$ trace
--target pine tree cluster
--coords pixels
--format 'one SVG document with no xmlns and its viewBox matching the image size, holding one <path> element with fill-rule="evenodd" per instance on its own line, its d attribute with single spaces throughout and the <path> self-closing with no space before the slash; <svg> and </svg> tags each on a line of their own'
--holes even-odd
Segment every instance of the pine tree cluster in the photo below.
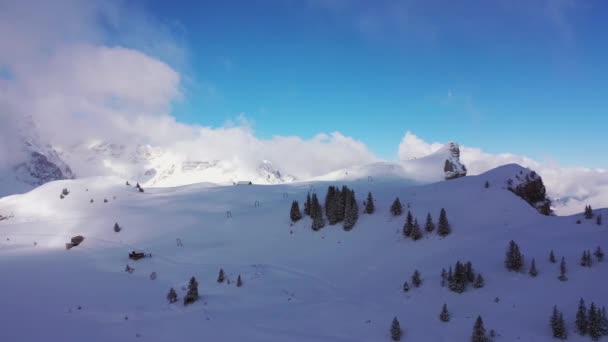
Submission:
<svg viewBox="0 0 608 342">
<path fill-rule="evenodd" d="M 552 315 L 550 321 L 553 337 L 563 340 L 566 340 L 568 335 L 563 315 L 557 308 L 557 306 L 554 306 Z"/>
<path fill-rule="evenodd" d="M 405 223 L 402 230 L 405 238 L 410 238 L 415 241 L 421 239 L 423 236 L 423 231 L 420 226 L 418 222 L 417 218 L 415 218 L 410 210 L 408 210 Z M 446 215 L 445 209 L 441 209 L 439 220 L 437 227 L 437 232 L 440 236 L 445 236 L 451 233 L 451 228 Z M 424 226 L 424 231 L 429 234 L 434 232 L 436 228 L 435 224 L 430 213 L 427 213 L 426 220 Z"/>
<path fill-rule="evenodd" d="M 582 256 L 581 259 L 580 265 L 584 267 L 591 267 L 593 263 L 591 253 L 588 249 L 587 251 L 584 251 Z"/>
<path fill-rule="evenodd" d="M 511 240 L 506 254 L 505 263 L 506 268 L 510 271 L 515 271 L 517 272 L 522 271 L 524 264 L 524 257 L 515 241 Z"/>
<path fill-rule="evenodd" d="M 593 211 L 591 206 L 589 205 L 588 205 L 585 207 L 584 216 L 586 219 L 592 219 L 593 217 Z"/>
<path fill-rule="evenodd" d="M 315 193 L 312 194 L 308 193 L 306 201 L 304 205 L 304 214 L 310 216 L 313 220 L 312 225 L 312 229 L 317 231 L 325 226 L 324 213 L 327 218 L 329 224 L 332 225 L 342 222 L 345 230 L 351 230 L 358 219 L 358 207 L 354 191 L 345 186 L 341 188 L 333 186 L 329 186 L 326 195 L 325 200 L 324 211 Z M 368 200 L 366 211 L 369 213 L 373 212 L 373 197 L 371 203 L 371 208 Z M 370 192 L 368 199 L 372 196 Z"/>
<path fill-rule="evenodd" d="M 486 282 L 480 272 L 476 274 L 470 261 L 465 263 L 457 261 L 454 268 L 450 267 L 447 273 L 443 268 L 441 275 L 441 282 L 442 288 L 447 283 L 449 289 L 454 292 L 459 293 L 463 293 L 469 284 L 471 284 L 473 288 L 483 288 Z"/>
<path fill-rule="evenodd" d="M 606 311 L 604 306 L 601 310 L 592 302 L 588 310 L 587 309 L 584 301 L 581 297 L 576 315 L 575 323 L 578 333 L 583 336 L 588 334 L 595 341 L 599 340 L 603 336 L 608 336 L 608 320 L 606 316 Z"/>
</svg>

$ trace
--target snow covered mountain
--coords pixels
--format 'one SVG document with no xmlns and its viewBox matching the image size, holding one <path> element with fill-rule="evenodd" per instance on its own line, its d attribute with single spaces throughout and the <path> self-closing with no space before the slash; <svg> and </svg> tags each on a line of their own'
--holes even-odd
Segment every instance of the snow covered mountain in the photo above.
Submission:
<svg viewBox="0 0 608 342">
<path fill-rule="evenodd" d="M 19 156 L 20 162 L 4 163 L 0 169 L 0 196 L 15 193 L 27 191 L 35 187 L 51 181 L 57 180 L 72 179 L 76 177 L 71 168 L 64 161 L 59 154 L 51 145 L 43 143 L 38 136 L 36 127 L 30 117 L 27 117 L 18 123 L 19 129 L 15 133 L 17 137 L 16 141 L 16 145 L 10 153 Z"/>
<path fill-rule="evenodd" d="M 49 182 L 28 193 L 0 199 L 0 216 L 9 218 L 0 221 L 0 272 L 4 275 L 0 294 L 4 323 L 0 333 L 0 340 L 25 342 L 47 340 L 76 341 L 163 341 L 176 340 L 267 341 L 390 341 L 391 320 L 397 316 L 403 330 L 403 341 L 469 341 L 476 316 L 481 315 L 487 331 L 496 330 L 496 341 L 554 341 L 548 321 L 554 305 L 563 312 L 570 341 L 589 341 L 576 333 L 574 321 L 579 299 L 601 306 L 608 305 L 606 260 L 600 263 L 594 255 L 591 268 L 578 265 L 584 251 L 607 247 L 608 231 L 606 220 L 598 226 L 596 216 L 608 217 L 608 210 L 594 210 L 594 219 L 585 219 L 582 214 L 560 217 L 542 215 L 508 188 L 510 177 L 514 186 L 531 171 L 516 165 L 507 165 L 480 175 L 422 185 L 412 185 L 398 178 L 369 181 L 366 176 L 335 182 L 290 183 L 267 186 L 217 186 L 200 184 L 175 188 L 147 188 L 143 194 L 124 184 L 124 178 L 101 177 Z M 309 216 L 291 224 L 288 216 L 293 199 L 302 202 L 311 188 L 323 201 L 327 185 L 346 185 L 355 191 L 359 204 L 370 191 L 374 196 L 375 213 L 363 214 L 361 204 L 359 218 L 352 231 L 345 231 L 340 224 L 313 231 Z M 482 274 L 486 284 L 481 288 L 468 287 L 460 294 L 441 286 L 441 272 L 458 262 L 471 261 L 475 274 Z M 452 233 L 443 238 L 425 229 L 419 241 L 403 237 L 405 214 L 409 211 L 423 225 L 428 213 L 436 224 L 442 207 L 446 211 Z M 508 272 L 504 265 L 505 253 L 510 240 L 516 241 L 524 255 L 524 272 Z M 190 277 L 197 277 L 200 299 L 189 306 L 182 305 Z M 392 216 L 388 211 L 397 196 L 403 204 L 403 216 Z M 75 235 L 85 236 L 80 246 L 66 250 L 64 245 Z M 136 262 L 127 257 L 133 250 L 152 254 Z M 180 301 L 171 305 L 165 298 L 171 287 L 175 289 Z M 378 164 L 378 173 L 401 172 L 396 166 Z M 414 288 L 410 278 L 416 269 L 421 273 L 422 285 Z M 558 280 L 562 256 L 566 263 L 567 282 Z M 438 320 L 444 302 L 450 313 L 449 323 Z M 538 274 L 535 278 L 527 274 L 534 258 Z M 219 269 L 225 270 L 226 282 L 217 282 Z M 240 288 L 234 284 L 239 274 L 244 284 Z M 65 187 L 70 193 L 62 199 L 58 196 Z M 406 280 L 412 288 L 406 293 L 402 288 Z M 118 233 L 112 228 L 116 222 L 123 228 Z M 552 250 L 558 263 L 548 260 Z M 126 264 L 134 271 L 125 273 Z"/>
</svg>

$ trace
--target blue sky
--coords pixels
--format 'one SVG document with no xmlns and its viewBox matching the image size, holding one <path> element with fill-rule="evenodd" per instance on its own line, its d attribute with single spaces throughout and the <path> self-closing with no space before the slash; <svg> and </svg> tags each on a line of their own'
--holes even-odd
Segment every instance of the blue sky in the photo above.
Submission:
<svg viewBox="0 0 608 342">
<path fill-rule="evenodd" d="M 295 135 L 307 138 L 321 132 L 337 131 L 362 141 L 381 157 L 395 160 L 399 143 L 407 129 L 429 141 L 455 140 L 465 145 L 481 147 L 488 152 L 508 152 L 525 155 L 539 160 L 554 159 L 565 165 L 608 167 L 604 156 L 607 147 L 608 109 L 608 3 L 604 1 L 537 0 L 531 1 L 446 1 L 270 0 L 246 1 L 149 1 L 141 3 L 146 11 L 173 28 L 187 49 L 186 61 L 177 66 L 185 80 L 183 101 L 175 104 L 174 113 L 179 121 L 219 127 L 241 113 L 251 122 L 258 136 Z"/>
</svg>

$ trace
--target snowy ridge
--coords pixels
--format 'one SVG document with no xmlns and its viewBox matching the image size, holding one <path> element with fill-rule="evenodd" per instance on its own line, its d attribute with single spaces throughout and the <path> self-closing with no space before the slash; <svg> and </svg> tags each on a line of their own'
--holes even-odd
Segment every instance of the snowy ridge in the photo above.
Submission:
<svg viewBox="0 0 608 342">
<path fill-rule="evenodd" d="M 11 219 L 0 221 L 0 273 L 5 274 L 1 299 L 6 313 L 4 328 L 0 330 L 1 340 L 37 341 L 47 339 L 71 341 L 133 341 L 201 340 L 246 341 L 388 341 L 391 319 L 399 317 L 406 341 L 468 341 L 476 315 L 482 315 L 487 328 L 498 332 L 497 341 L 553 341 L 547 321 L 555 304 L 564 313 L 571 341 L 588 341 L 574 333 L 574 317 L 579 298 L 604 306 L 608 301 L 603 281 L 608 275 L 607 261 L 594 263 L 591 269 L 577 265 L 583 250 L 592 250 L 608 238 L 608 226 L 583 219 L 581 214 L 567 217 L 544 216 L 506 188 L 505 182 L 525 168 L 510 164 L 480 175 L 419 186 L 409 185 L 400 178 L 386 181 L 343 181 L 356 192 L 360 204 L 367 192 L 373 192 L 377 212 L 371 215 L 361 214 L 353 230 L 346 233 L 341 226 L 328 226 L 314 233 L 308 216 L 291 226 L 288 215 L 292 200 L 303 201 L 311 187 L 323 199 L 328 182 L 297 183 L 266 186 L 215 186 L 193 185 L 176 188 L 146 188 L 143 194 L 124 184 L 124 179 L 103 177 L 50 182 L 26 194 L 0 198 L 0 215 L 13 214 Z M 445 238 L 427 234 L 419 241 L 404 239 L 401 233 L 405 217 L 391 217 L 388 209 L 397 195 L 421 223 L 429 212 L 435 221 L 441 208 L 446 209 L 453 233 Z M 484 275 L 486 287 L 456 294 L 440 286 L 440 271 L 458 261 L 472 261 L 475 271 Z M 503 264 L 506 247 L 512 238 L 520 245 L 527 264 L 535 257 L 538 277 L 506 271 Z M 165 296 L 172 286 L 182 299 L 189 277 L 196 276 L 202 299 L 189 306 L 167 303 Z M 547 261 L 551 248 L 558 258 L 566 257 L 568 282 L 557 281 L 560 266 Z M 422 273 L 422 286 L 404 294 L 402 287 L 416 269 Z M 86 238 L 81 245 L 66 252 L 64 245 L 72 236 L 81 234 Z M 152 257 L 133 262 L 126 255 L 134 249 L 152 253 Z M 449 306 L 451 321 L 445 324 L 437 318 L 444 302 Z M 231 285 L 216 282 L 219 269 L 224 268 Z M 37 292 L 22 284 L 42 284 L 46 285 Z M 233 285 L 238 274 L 244 279 L 242 288 Z M 71 193 L 62 200 L 58 197 L 64 187 Z M 112 228 L 116 221 L 124 228 L 118 234 Z M 132 274 L 124 272 L 126 263 L 136 269 Z M 22 329 L 24 321 L 39 329 Z M 596 209 L 595 213 L 608 217 L 608 211 Z M 153 271 L 159 275 L 154 281 L 149 277 Z M 176 246 L 176 238 L 183 242 L 183 247 Z"/>
</svg>

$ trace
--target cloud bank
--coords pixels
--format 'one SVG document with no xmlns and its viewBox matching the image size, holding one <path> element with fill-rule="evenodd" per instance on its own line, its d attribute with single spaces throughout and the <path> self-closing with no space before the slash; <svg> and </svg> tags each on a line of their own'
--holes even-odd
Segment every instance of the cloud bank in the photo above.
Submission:
<svg viewBox="0 0 608 342">
<path fill-rule="evenodd" d="M 184 158 L 206 160 L 227 159 L 242 167 L 257 167 L 261 160 L 269 160 L 284 172 L 307 177 L 324 173 L 343 167 L 377 160 L 374 154 L 361 142 L 336 132 L 317 135 L 309 139 L 279 136 L 268 139 L 259 139 L 248 124 L 242 120 L 224 127 L 210 127 L 180 124 L 171 114 L 171 105 L 182 98 L 188 79 L 180 70 L 187 70 L 187 49 L 174 26 L 157 21 L 142 10 L 130 8 L 128 2 L 95 0 L 15 1 L 0 3 L 0 71 L 0 123 L 0 159 L 6 167 L 22 160 L 23 138 L 32 133 L 29 121 L 34 122 L 41 141 L 63 149 L 92 141 L 102 141 L 127 145 L 146 144 L 160 147 Z M 83 168 L 74 170 L 82 177 L 108 171 Z"/>
<path fill-rule="evenodd" d="M 608 170 L 579 167 L 563 167 L 554 161 L 548 161 L 540 162 L 527 157 L 508 153 L 493 154 L 485 152 L 479 148 L 460 145 L 461 161 L 466 165 L 469 175 L 477 175 L 502 165 L 515 163 L 534 170 L 540 174 L 547 188 L 548 195 L 555 200 L 554 204 L 557 214 L 566 215 L 582 212 L 585 205 L 589 204 L 596 208 L 608 208 Z M 408 131 L 399 146 L 398 155 L 401 160 L 406 160 L 427 155 L 439 149 L 444 143 L 435 142 L 429 143 Z"/>
</svg>

